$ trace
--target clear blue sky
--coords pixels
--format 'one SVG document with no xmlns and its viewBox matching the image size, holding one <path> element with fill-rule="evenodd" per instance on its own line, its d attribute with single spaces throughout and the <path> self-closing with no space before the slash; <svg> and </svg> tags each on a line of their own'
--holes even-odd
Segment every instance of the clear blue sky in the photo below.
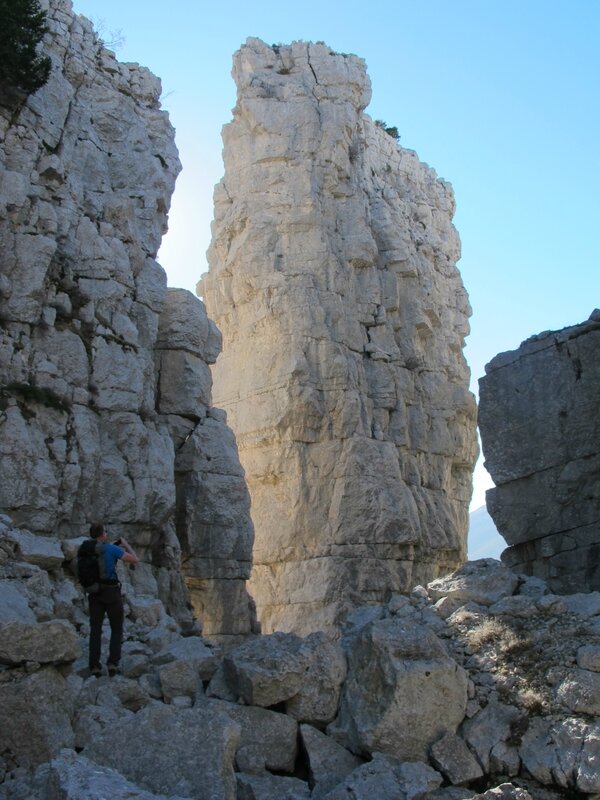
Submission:
<svg viewBox="0 0 600 800">
<path fill-rule="evenodd" d="M 599 0 L 382 0 L 335 2 L 304 0 L 299 4 L 269 1 L 215 3 L 202 0 L 74 0 L 74 9 L 92 19 L 107 41 L 121 33 L 125 42 L 116 50 L 119 60 L 143 63 L 163 80 L 163 102 L 175 127 L 183 168 L 172 204 L 170 230 L 158 255 L 172 285 L 192 289 L 206 267 L 205 252 L 209 244 L 213 186 L 222 176 L 220 128 L 230 120 L 236 92 L 230 75 L 232 54 L 251 35 L 270 43 L 323 40 L 335 50 L 355 53 L 366 60 L 374 94 L 367 113 L 399 128 L 401 145 L 412 149 L 454 187 L 457 204 L 456 222 L 464 251 L 459 266 L 474 310 L 466 353 L 472 371 L 474 392 L 487 362 L 499 352 L 512 349 L 530 335 L 584 321 L 600 302 L 600 11 Z M 482 506 L 485 476 L 478 467 L 473 507 Z"/>
</svg>

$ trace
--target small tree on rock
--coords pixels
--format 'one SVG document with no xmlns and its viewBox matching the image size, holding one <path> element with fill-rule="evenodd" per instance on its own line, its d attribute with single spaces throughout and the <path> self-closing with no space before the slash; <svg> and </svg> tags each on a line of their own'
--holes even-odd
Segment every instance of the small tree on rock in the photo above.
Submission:
<svg viewBox="0 0 600 800">
<path fill-rule="evenodd" d="M 23 93 L 27 95 L 35 91 L 45 84 L 49 77 L 51 66 L 51 58 L 37 54 L 37 47 L 47 30 L 46 21 L 46 14 L 41 8 L 38 0 L 0 0 L 0 91 L 2 96 Z"/>
</svg>

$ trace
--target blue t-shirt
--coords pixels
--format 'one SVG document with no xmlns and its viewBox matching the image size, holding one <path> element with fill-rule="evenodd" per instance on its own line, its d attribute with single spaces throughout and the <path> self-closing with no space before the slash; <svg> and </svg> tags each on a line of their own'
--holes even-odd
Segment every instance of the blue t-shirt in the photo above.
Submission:
<svg viewBox="0 0 600 800">
<path fill-rule="evenodd" d="M 126 551 L 122 548 L 111 543 L 104 543 L 103 553 L 104 557 L 105 573 L 105 578 L 110 579 L 117 580 L 116 565 L 117 561 L 122 558 Z"/>
</svg>

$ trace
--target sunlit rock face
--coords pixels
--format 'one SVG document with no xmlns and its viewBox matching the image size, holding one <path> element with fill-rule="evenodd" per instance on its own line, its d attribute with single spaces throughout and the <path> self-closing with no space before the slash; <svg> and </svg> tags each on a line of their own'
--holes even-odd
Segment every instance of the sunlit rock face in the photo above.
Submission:
<svg viewBox="0 0 600 800">
<path fill-rule="evenodd" d="M 556 594 L 600 590 L 600 424 L 598 409 L 598 388 L 600 384 L 600 312 L 596 309 L 585 323 L 557 331 L 549 331 L 530 338 L 516 350 L 499 354 L 486 367 L 486 376 L 480 380 L 480 427 L 486 466 L 497 486 L 487 492 L 487 507 L 497 527 L 509 546 L 501 558 L 514 569 L 543 578 Z"/>
<path fill-rule="evenodd" d="M 225 176 L 217 188 L 209 271 L 198 287 L 225 340 L 214 373 L 214 403 L 228 412 L 250 488 L 255 536 L 251 588 L 264 631 L 326 629 L 357 604 L 376 601 L 452 570 L 464 560 L 472 468 L 476 457 L 475 408 L 462 351 L 470 309 L 456 264 L 461 249 L 452 221 L 454 202 L 451 187 L 363 113 L 372 93 L 362 58 L 332 53 L 326 45 L 301 43 L 271 47 L 251 38 L 233 57 L 238 99 L 232 122 L 224 128 Z"/>
<path fill-rule="evenodd" d="M 207 632 L 231 633 L 249 630 L 249 609 L 243 581 L 249 570 L 252 536 L 247 493 L 231 434 L 221 417 L 211 418 L 210 363 L 219 351 L 220 338 L 198 298 L 174 295 L 168 303 L 165 272 L 155 259 L 167 222 L 167 212 L 180 166 L 172 127 L 160 104 L 161 82 L 142 66 L 119 63 L 98 39 L 89 21 L 74 14 L 69 0 L 45 1 L 49 29 L 42 46 L 53 62 L 48 84 L 20 104 L 0 105 L 0 513 L 9 514 L 16 526 L 63 540 L 86 533 L 91 522 L 104 521 L 111 538 L 126 536 L 145 564 L 130 575 L 140 593 L 158 593 L 181 624 L 193 629 L 190 599 L 182 577 L 180 535 L 185 538 L 186 578 L 203 581 L 197 610 L 204 614 Z M 198 450 L 221 442 L 226 474 L 216 475 Z M 219 484 L 223 485 L 210 513 L 194 516 L 193 503 Z M 225 536 L 219 509 L 232 506 Z M 178 494 L 182 511 L 176 515 Z"/>
</svg>

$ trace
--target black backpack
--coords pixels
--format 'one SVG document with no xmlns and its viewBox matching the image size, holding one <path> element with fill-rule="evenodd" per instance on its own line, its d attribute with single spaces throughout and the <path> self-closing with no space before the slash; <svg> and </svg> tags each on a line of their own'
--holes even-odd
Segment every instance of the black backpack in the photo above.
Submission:
<svg viewBox="0 0 600 800">
<path fill-rule="evenodd" d="M 85 592 L 89 594 L 98 592 L 100 589 L 100 584 L 104 577 L 104 557 L 103 555 L 104 547 L 103 543 L 94 539 L 90 539 L 83 542 L 80 546 L 77 555 L 77 573 L 78 579 Z"/>
</svg>

